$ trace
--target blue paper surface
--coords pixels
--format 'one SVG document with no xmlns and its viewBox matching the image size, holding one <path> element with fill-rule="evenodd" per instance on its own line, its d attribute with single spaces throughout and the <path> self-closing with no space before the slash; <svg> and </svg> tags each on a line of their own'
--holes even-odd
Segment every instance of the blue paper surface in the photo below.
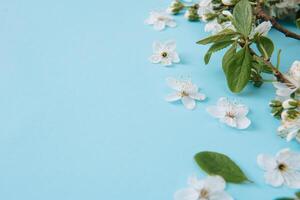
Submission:
<svg viewBox="0 0 300 200">
<path fill-rule="evenodd" d="M 268 103 L 275 95 L 272 84 L 264 84 L 259 90 L 249 85 L 243 93 L 238 95 L 233 94 L 228 90 L 221 67 L 222 52 L 213 55 L 209 65 L 204 65 L 203 57 L 208 47 L 196 45 L 196 41 L 206 36 L 203 23 L 189 23 L 181 16 L 175 17 L 179 27 L 158 32 L 143 23 L 151 10 L 167 8 L 169 1 L 151 0 L 146 1 L 60 0 L 45 1 L 31 0 L 0 0 L 0 7 L 0 187 L 0 199 L 7 200 L 140 200 L 171 200 L 175 191 L 186 186 L 188 176 L 195 174 L 201 177 L 206 176 L 193 161 L 194 154 L 200 151 L 208 150 L 221 152 L 226 154 L 236 161 L 254 183 L 241 185 L 228 184 L 228 191 L 236 200 L 266 200 L 281 196 L 290 196 L 295 192 L 285 187 L 276 189 L 264 184 L 263 171 L 256 165 L 256 156 L 260 153 L 274 154 L 281 149 L 288 147 L 295 151 L 300 151 L 299 145 L 295 142 L 288 143 L 276 135 L 276 130 L 279 124 L 270 114 Z M 237 99 L 250 107 L 251 128 L 243 131 L 236 130 L 219 123 L 205 111 L 206 107 L 215 103 L 222 96 Z M 196 111 L 188 111 L 180 104 L 171 104 L 164 101 L 164 96 L 171 91 L 166 85 L 165 80 L 169 76 L 180 78 L 180 76 L 190 77 L 209 98 L 204 102 L 198 102 Z M 175 40 L 182 62 L 169 68 L 151 64 L 148 59 L 152 52 L 152 41 L 164 41 L 171 39 Z M 281 67 L 286 70 L 294 60 L 299 59 L 299 42 L 285 37 L 273 29 L 269 35 L 275 42 L 276 50 L 283 49 Z M 286 25 L 289 29 L 296 30 L 292 25 Z"/>
</svg>

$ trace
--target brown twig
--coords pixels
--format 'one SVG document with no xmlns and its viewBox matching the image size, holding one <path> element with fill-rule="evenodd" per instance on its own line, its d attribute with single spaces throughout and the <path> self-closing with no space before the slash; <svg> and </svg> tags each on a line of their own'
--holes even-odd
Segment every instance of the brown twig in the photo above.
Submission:
<svg viewBox="0 0 300 200">
<path fill-rule="evenodd" d="M 270 21 L 272 24 L 273 28 L 274 28 L 282 33 L 287 37 L 293 38 L 299 40 L 300 40 L 300 35 L 296 33 L 292 32 L 285 28 L 277 22 L 275 18 L 268 15 L 263 9 L 262 3 L 258 1 L 256 9 L 256 14 L 257 18 L 261 19 L 265 21 Z"/>
</svg>

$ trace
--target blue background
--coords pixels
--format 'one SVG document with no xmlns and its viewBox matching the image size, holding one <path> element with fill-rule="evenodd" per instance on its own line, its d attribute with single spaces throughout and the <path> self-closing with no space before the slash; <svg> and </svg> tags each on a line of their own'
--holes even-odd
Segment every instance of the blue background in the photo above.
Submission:
<svg viewBox="0 0 300 200">
<path fill-rule="evenodd" d="M 289 143 L 275 135 L 279 122 L 270 115 L 268 103 L 274 96 L 274 90 L 271 84 L 265 84 L 260 90 L 249 85 L 241 95 L 231 94 L 227 88 L 220 64 L 221 53 L 213 55 L 212 62 L 205 66 L 202 58 L 208 47 L 195 45 L 195 41 L 208 35 L 203 31 L 204 23 L 189 23 L 181 16 L 175 17 L 179 27 L 158 32 L 151 27 L 143 23 L 152 9 L 165 9 L 170 2 L 160 0 L 144 1 L 132 0 L 120 1 L 86 0 L 46 0 L 0 0 L 0 187 L 0 199 L 7 200 L 84 200 L 120 200 L 163 200 L 172 199 L 174 191 L 186 186 L 186 180 L 188 176 L 195 174 L 201 177 L 206 176 L 193 161 L 194 154 L 200 151 L 209 150 L 225 153 L 235 160 L 255 183 L 240 185 L 228 184 L 228 192 L 237 200 L 268 199 L 286 195 L 292 196 L 294 191 L 286 188 L 275 189 L 265 184 L 263 178 L 263 171 L 259 169 L 256 163 L 256 156 L 262 152 L 274 154 L 282 148 L 289 147 L 295 151 L 300 150 L 296 142 Z M 237 99 L 250 107 L 251 111 L 249 115 L 253 123 L 251 127 L 244 131 L 238 131 L 221 124 L 206 113 L 205 108 L 215 103 L 221 95 Z M 164 101 L 164 96 L 172 91 L 166 86 L 165 79 L 170 76 L 177 77 L 189 75 L 208 97 L 207 101 L 198 103 L 196 111 L 188 111 L 180 104 L 171 104 Z M 156 40 L 162 41 L 173 38 L 177 43 L 182 62 L 170 68 L 150 64 L 148 58 L 152 52 L 152 42 Z M 277 49 L 283 49 L 281 66 L 286 69 L 299 57 L 299 42 L 287 38 L 275 31 L 271 31 L 270 37 L 274 39 Z M 293 25 L 287 26 L 294 30 Z"/>
</svg>

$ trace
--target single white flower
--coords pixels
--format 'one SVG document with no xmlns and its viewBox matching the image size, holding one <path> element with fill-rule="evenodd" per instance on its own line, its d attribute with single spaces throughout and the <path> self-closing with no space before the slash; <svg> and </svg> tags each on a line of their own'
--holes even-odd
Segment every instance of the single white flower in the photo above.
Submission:
<svg viewBox="0 0 300 200">
<path fill-rule="evenodd" d="M 280 136 L 285 137 L 288 142 L 294 139 L 296 139 L 300 144 L 300 120 L 299 118 L 292 120 L 285 119 L 287 120 L 284 120 L 283 118 L 281 126 L 279 126 L 277 130 L 278 130 Z"/>
<path fill-rule="evenodd" d="M 287 98 L 289 98 L 292 93 L 296 92 L 296 94 L 297 94 L 300 88 L 300 61 L 294 61 L 287 74 L 284 75 L 287 80 L 289 81 L 288 83 L 284 83 L 278 82 L 273 83 L 274 87 L 278 90 L 276 90 L 276 94 L 280 97 Z"/>
<path fill-rule="evenodd" d="M 251 123 L 251 121 L 245 116 L 248 114 L 249 110 L 247 106 L 233 102 L 229 101 L 226 97 L 221 97 L 218 101 L 216 106 L 211 106 L 207 108 L 207 112 L 214 117 L 219 119 L 220 121 L 221 122 L 227 124 L 228 126 L 240 129 L 244 129 L 248 128 Z"/>
<path fill-rule="evenodd" d="M 233 5 L 233 4 L 232 0 L 222 0 L 222 2 L 223 4 L 228 6 Z"/>
<path fill-rule="evenodd" d="M 197 85 L 193 84 L 190 80 L 177 80 L 174 78 L 167 78 L 167 82 L 168 86 L 176 91 L 176 92 L 173 93 L 166 96 L 165 100 L 169 102 L 173 102 L 176 101 L 181 100 L 181 101 L 185 107 L 186 108 L 191 110 L 195 108 L 196 107 L 196 103 L 195 100 L 203 101 L 206 97 L 204 94 L 198 92 L 199 89 L 198 89 Z"/>
<path fill-rule="evenodd" d="M 263 22 L 256 27 L 255 26 L 254 32 L 259 34 L 260 35 L 266 36 L 270 30 L 272 26 L 272 23 L 269 21 L 265 21 Z"/>
<path fill-rule="evenodd" d="M 173 64 L 171 63 L 179 63 L 180 61 L 180 59 L 178 54 L 176 51 L 176 45 L 175 41 L 169 41 L 162 43 L 157 41 L 153 43 L 153 55 L 148 59 L 153 63 L 160 63 L 165 66 L 169 66 Z"/>
<path fill-rule="evenodd" d="M 269 155 L 263 154 L 258 155 L 257 160 L 258 165 L 264 170 L 266 171 L 264 175 L 266 183 L 271 185 L 274 187 L 278 187 L 283 185 L 283 184 L 291 188 L 300 189 L 300 154 L 295 152 L 293 152 L 288 149 L 284 149 L 280 151 L 279 151 L 275 157 Z"/>
<path fill-rule="evenodd" d="M 218 176 L 209 176 L 203 180 L 199 180 L 195 177 L 191 177 L 188 179 L 188 183 L 189 187 L 184 189 L 182 189 L 176 192 L 174 196 L 174 200 L 233 200 L 233 198 L 225 191 L 226 183 L 222 177 Z"/>
<path fill-rule="evenodd" d="M 176 27 L 176 25 L 177 25 L 172 16 L 171 16 L 165 11 L 153 11 L 149 13 L 151 14 L 150 15 L 148 19 L 146 19 L 145 23 L 151 25 L 153 25 L 154 29 L 159 31 L 163 30 L 166 26 L 171 27 Z"/>
</svg>

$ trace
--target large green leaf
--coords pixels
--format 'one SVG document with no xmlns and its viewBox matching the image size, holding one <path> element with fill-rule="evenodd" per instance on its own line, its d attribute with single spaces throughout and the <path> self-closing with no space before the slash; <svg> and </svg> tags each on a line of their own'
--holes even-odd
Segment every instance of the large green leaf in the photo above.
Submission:
<svg viewBox="0 0 300 200">
<path fill-rule="evenodd" d="M 229 157 L 225 155 L 220 153 L 214 152 L 204 151 L 206 152 L 201 152 L 195 155 L 194 159 L 200 167 L 200 168 L 206 172 L 211 175 L 218 175 L 223 177 L 227 182 L 238 183 L 242 183 L 249 180 L 239 166 L 236 165 Z"/>
<path fill-rule="evenodd" d="M 234 8 L 233 13 L 233 23 L 237 31 L 245 36 L 247 36 L 250 34 L 252 27 L 252 9 L 250 4 L 248 0 L 240 0 L 242 1 L 238 2 Z"/>
<path fill-rule="evenodd" d="M 196 43 L 199 44 L 205 45 L 210 43 L 221 42 L 230 40 L 236 36 L 237 36 L 237 33 L 230 29 L 226 29 L 222 31 L 217 34 L 210 36 L 201 40 Z"/>
<path fill-rule="evenodd" d="M 272 40 L 267 37 L 263 36 L 261 36 L 257 39 L 256 44 L 258 49 L 263 56 L 268 59 L 269 58 L 271 57 L 274 50 L 274 45 L 272 41 Z"/>
<path fill-rule="evenodd" d="M 236 43 L 234 43 L 231 47 L 225 54 L 223 57 L 222 62 L 222 64 L 223 70 L 226 76 L 227 76 L 228 71 L 230 63 L 231 63 L 234 58 L 234 56 L 236 52 Z"/>
<path fill-rule="evenodd" d="M 296 197 L 300 198 L 300 191 L 299 191 L 295 193 Z"/>
<path fill-rule="evenodd" d="M 227 83 L 231 91 L 237 93 L 242 91 L 247 84 L 250 78 L 252 57 L 250 54 L 248 46 L 245 46 L 236 53 L 233 57 L 228 64 L 226 71 L 226 73 Z"/>
<path fill-rule="evenodd" d="M 210 60 L 211 56 L 213 53 L 223 49 L 227 47 L 235 41 L 230 40 L 229 41 L 219 42 L 215 43 L 211 46 L 207 52 L 204 57 L 205 63 L 206 64 L 208 64 L 209 60 Z"/>
</svg>

